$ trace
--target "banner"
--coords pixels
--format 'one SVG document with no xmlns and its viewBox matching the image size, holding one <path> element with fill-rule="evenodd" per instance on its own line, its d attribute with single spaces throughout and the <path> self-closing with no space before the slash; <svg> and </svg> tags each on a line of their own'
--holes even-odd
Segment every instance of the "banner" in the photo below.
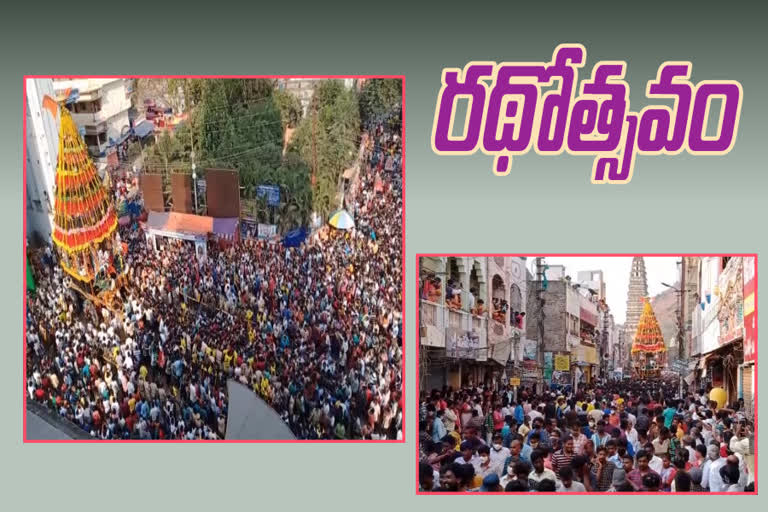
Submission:
<svg viewBox="0 0 768 512">
<path fill-rule="evenodd" d="M 260 239 L 270 238 L 276 235 L 277 226 L 270 224 L 263 224 L 259 223 L 257 232 Z"/>
<path fill-rule="evenodd" d="M 275 206 L 279 205 L 280 201 L 280 189 L 278 186 L 268 185 L 262 185 L 257 187 L 257 197 L 261 198 L 265 198 L 269 206 Z"/>
<path fill-rule="evenodd" d="M 553 372 L 553 352 L 544 352 L 544 366 L 543 370 L 544 374 L 544 378 L 547 382 L 551 381 Z"/>
<path fill-rule="evenodd" d="M 446 357 L 468 359 L 478 359 L 480 355 L 480 338 L 478 333 L 473 331 L 465 331 L 452 328 L 447 328 L 446 333 L 445 349 L 446 349 Z M 482 354 L 484 357 L 486 354 Z"/>
<path fill-rule="evenodd" d="M 27 290 L 34 292 L 36 290 L 36 286 L 33 273 L 32 270 L 29 260 L 27 262 Z"/>
<path fill-rule="evenodd" d="M 558 354 L 554 356 L 554 371 L 566 372 L 570 372 L 570 355 L 565 355 Z"/>
</svg>

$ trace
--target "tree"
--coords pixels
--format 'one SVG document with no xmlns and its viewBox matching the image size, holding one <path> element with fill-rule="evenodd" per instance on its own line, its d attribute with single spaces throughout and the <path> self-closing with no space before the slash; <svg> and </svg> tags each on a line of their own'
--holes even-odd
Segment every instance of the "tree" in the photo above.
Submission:
<svg viewBox="0 0 768 512">
<path fill-rule="evenodd" d="M 361 92 L 360 99 L 360 108 L 361 116 L 365 121 L 394 112 L 400 112 L 402 108 L 402 79 L 371 79 L 365 83 Z"/>
<path fill-rule="evenodd" d="M 353 163 L 357 153 L 360 134 L 360 120 L 358 100 L 355 93 L 346 89 L 340 81 L 330 80 L 321 83 L 314 94 L 308 115 L 300 123 L 288 150 L 296 153 L 312 166 L 316 156 L 315 182 L 312 194 L 313 210 L 324 218 L 336 208 L 341 175 L 346 168 Z"/>
<path fill-rule="evenodd" d="M 164 132 L 158 139 L 156 143 L 152 148 L 152 154 L 158 158 L 154 162 L 160 162 L 165 166 L 165 170 L 168 171 L 172 163 L 176 163 L 184 158 L 183 151 L 183 145 L 175 138 Z"/>
<path fill-rule="evenodd" d="M 312 192 L 310 184 L 310 172 L 309 167 L 297 154 L 287 154 L 277 171 L 277 182 L 281 189 L 281 201 L 276 222 L 280 231 L 284 232 L 297 227 L 307 225 L 310 217 L 312 205 Z"/>
<path fill-rule="evenodd" d="M 302 117 L 302 108 L 301 103 L 298 98 L 294 95 L 284 91 L 275 91 L 275 102 L 280 111 L 283 124 L 283 129 L 290 128 L 295 128 L 298 124 Z"/>
<path fill-rule="evenodd" d="M 282 97 L 274 91 L 275 83 L 271 80 L 225 79 L 174 79 L 168 81 L 168 90 L 182 90 L 190 117 L 175 132 L 173 136 L 163 135 L 147 152 L 147 160 L 156 168 L 162 170 L 178 166 L 191 171 L 191 151 L 195 151 L 195 161 L 201 174 L 206 167 L 232 168 L 239 172 L 241 185 L 244 189 L 244 203 L 251 205 L 259 222 L 276 222 L 282 231 L 306 224 L 312 210 L 312 196 L 309 167 L 298 154 L 282 155 L 284 123 L 299 123 L 301 106 L 292 100 Z M 281 188 L 281 203 L 276 207 L 267 207 L 266 202 L 255 197 L 258 185 L 275 185 Z"/>
</svg>

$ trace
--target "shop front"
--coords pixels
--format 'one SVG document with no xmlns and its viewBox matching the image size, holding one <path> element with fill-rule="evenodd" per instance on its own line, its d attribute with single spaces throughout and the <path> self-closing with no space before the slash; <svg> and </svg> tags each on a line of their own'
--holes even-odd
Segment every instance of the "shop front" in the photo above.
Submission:
<svg viewBox="0 0 768 512">
<path fill-rule="evenodd" d="M 584 385 L 590 385 L 596 377 L 596 370 L 598 362 L 597 351 L 595 345 L 584 341 L 572 349 L 572 373 L 574 381 L 580 388 Z"/>
</svg>

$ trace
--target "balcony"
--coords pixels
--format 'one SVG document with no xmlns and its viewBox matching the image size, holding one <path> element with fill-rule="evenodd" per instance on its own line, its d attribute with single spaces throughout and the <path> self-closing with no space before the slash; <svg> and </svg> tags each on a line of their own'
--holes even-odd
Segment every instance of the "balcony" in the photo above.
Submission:
<svg viewBox="0 0 768 512">
<path fill-rule="evenodd" d="M 449 329 L 460 332 L 475 332 L 479 338 L 479 347 L 483 348 L 487 347 L 487 324 L 488 320 L 486 317 L 478 316 L 459 310 L 450 309 L 443 305 L 425 300 L 420 300 L 420 325 L 421 329 L 420 340 L 421 345 L 444 348 L 446 344 L 446 331 Z M 485 350 L 480 350 L 476 358 L 485 359 Z"/>
</svg>

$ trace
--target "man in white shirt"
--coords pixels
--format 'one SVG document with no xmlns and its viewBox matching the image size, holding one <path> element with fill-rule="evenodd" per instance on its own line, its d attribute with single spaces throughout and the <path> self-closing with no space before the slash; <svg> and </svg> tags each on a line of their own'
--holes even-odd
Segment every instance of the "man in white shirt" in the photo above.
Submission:
<svg viewBox="0 0 768 512">
<path fill-rule="evenodd" d="M 719 457 L 710 464 L 708 479 L 709 489 L 711 493 L 720 492 L 725 492 L 727 486 L 720 475 L 720 470 L 727 462 L 727 457 Z"/>
<path fill-rule="evenodd" d="M 492 445 L 490 449 L 490 459 L 492 465 L 498 465 L 502 468 L 506 460 L 511 454 L 510 450 L 502 445 L 502 438 L 501 434 L 494 434 Z"/>
<path fill-rule="evenodd" d="M 494 463 L 490 456 L 492 450 L 487 446 L 481 446 L 478 450 L 478 455 L 473 466 L 477 475 L 484 477 L 493 474 L 500 476 L 503 466 L 503 460 L 499 463 Z"/>
<path fill-rule="evenodd" d="M 543 480 L 548 479 L 557 482 L 556 474 L 551 470 L 544 467 L 544 452 L 535 449 L 531 456 L 531 460 L 533 469 L 529 474 L 528 479 L 532 487 Z"/>
<path fill-rule="evenodd" d="M 660 475 L 663 469 L 663 462 L 661 458 L 654 453 L 653 445 L 649 443 L 645 448 L 649 453 L 654 455 L 649 459 L 648 463 L 648 467 Z"/>
<path fill-rule="evenodd" d="M 557 484 L 556 492 L 586 492 L 585 486 L 581 483 L 573 480 L 573 470 L 570 466 L 566 466 L 560 469 L 559 474 L 560 478 Z"/>
<path fill-rule="evenodd" d="M 543 409 L 543 404 L 540 404 L 538 408 L 539 409 L 532 409 L 528 414 L 529 418 L 530 416 L 531 423 L 538 418 L 544 418 L 544 414 L 542 413 L 540 409 Z"/>
</svg>

